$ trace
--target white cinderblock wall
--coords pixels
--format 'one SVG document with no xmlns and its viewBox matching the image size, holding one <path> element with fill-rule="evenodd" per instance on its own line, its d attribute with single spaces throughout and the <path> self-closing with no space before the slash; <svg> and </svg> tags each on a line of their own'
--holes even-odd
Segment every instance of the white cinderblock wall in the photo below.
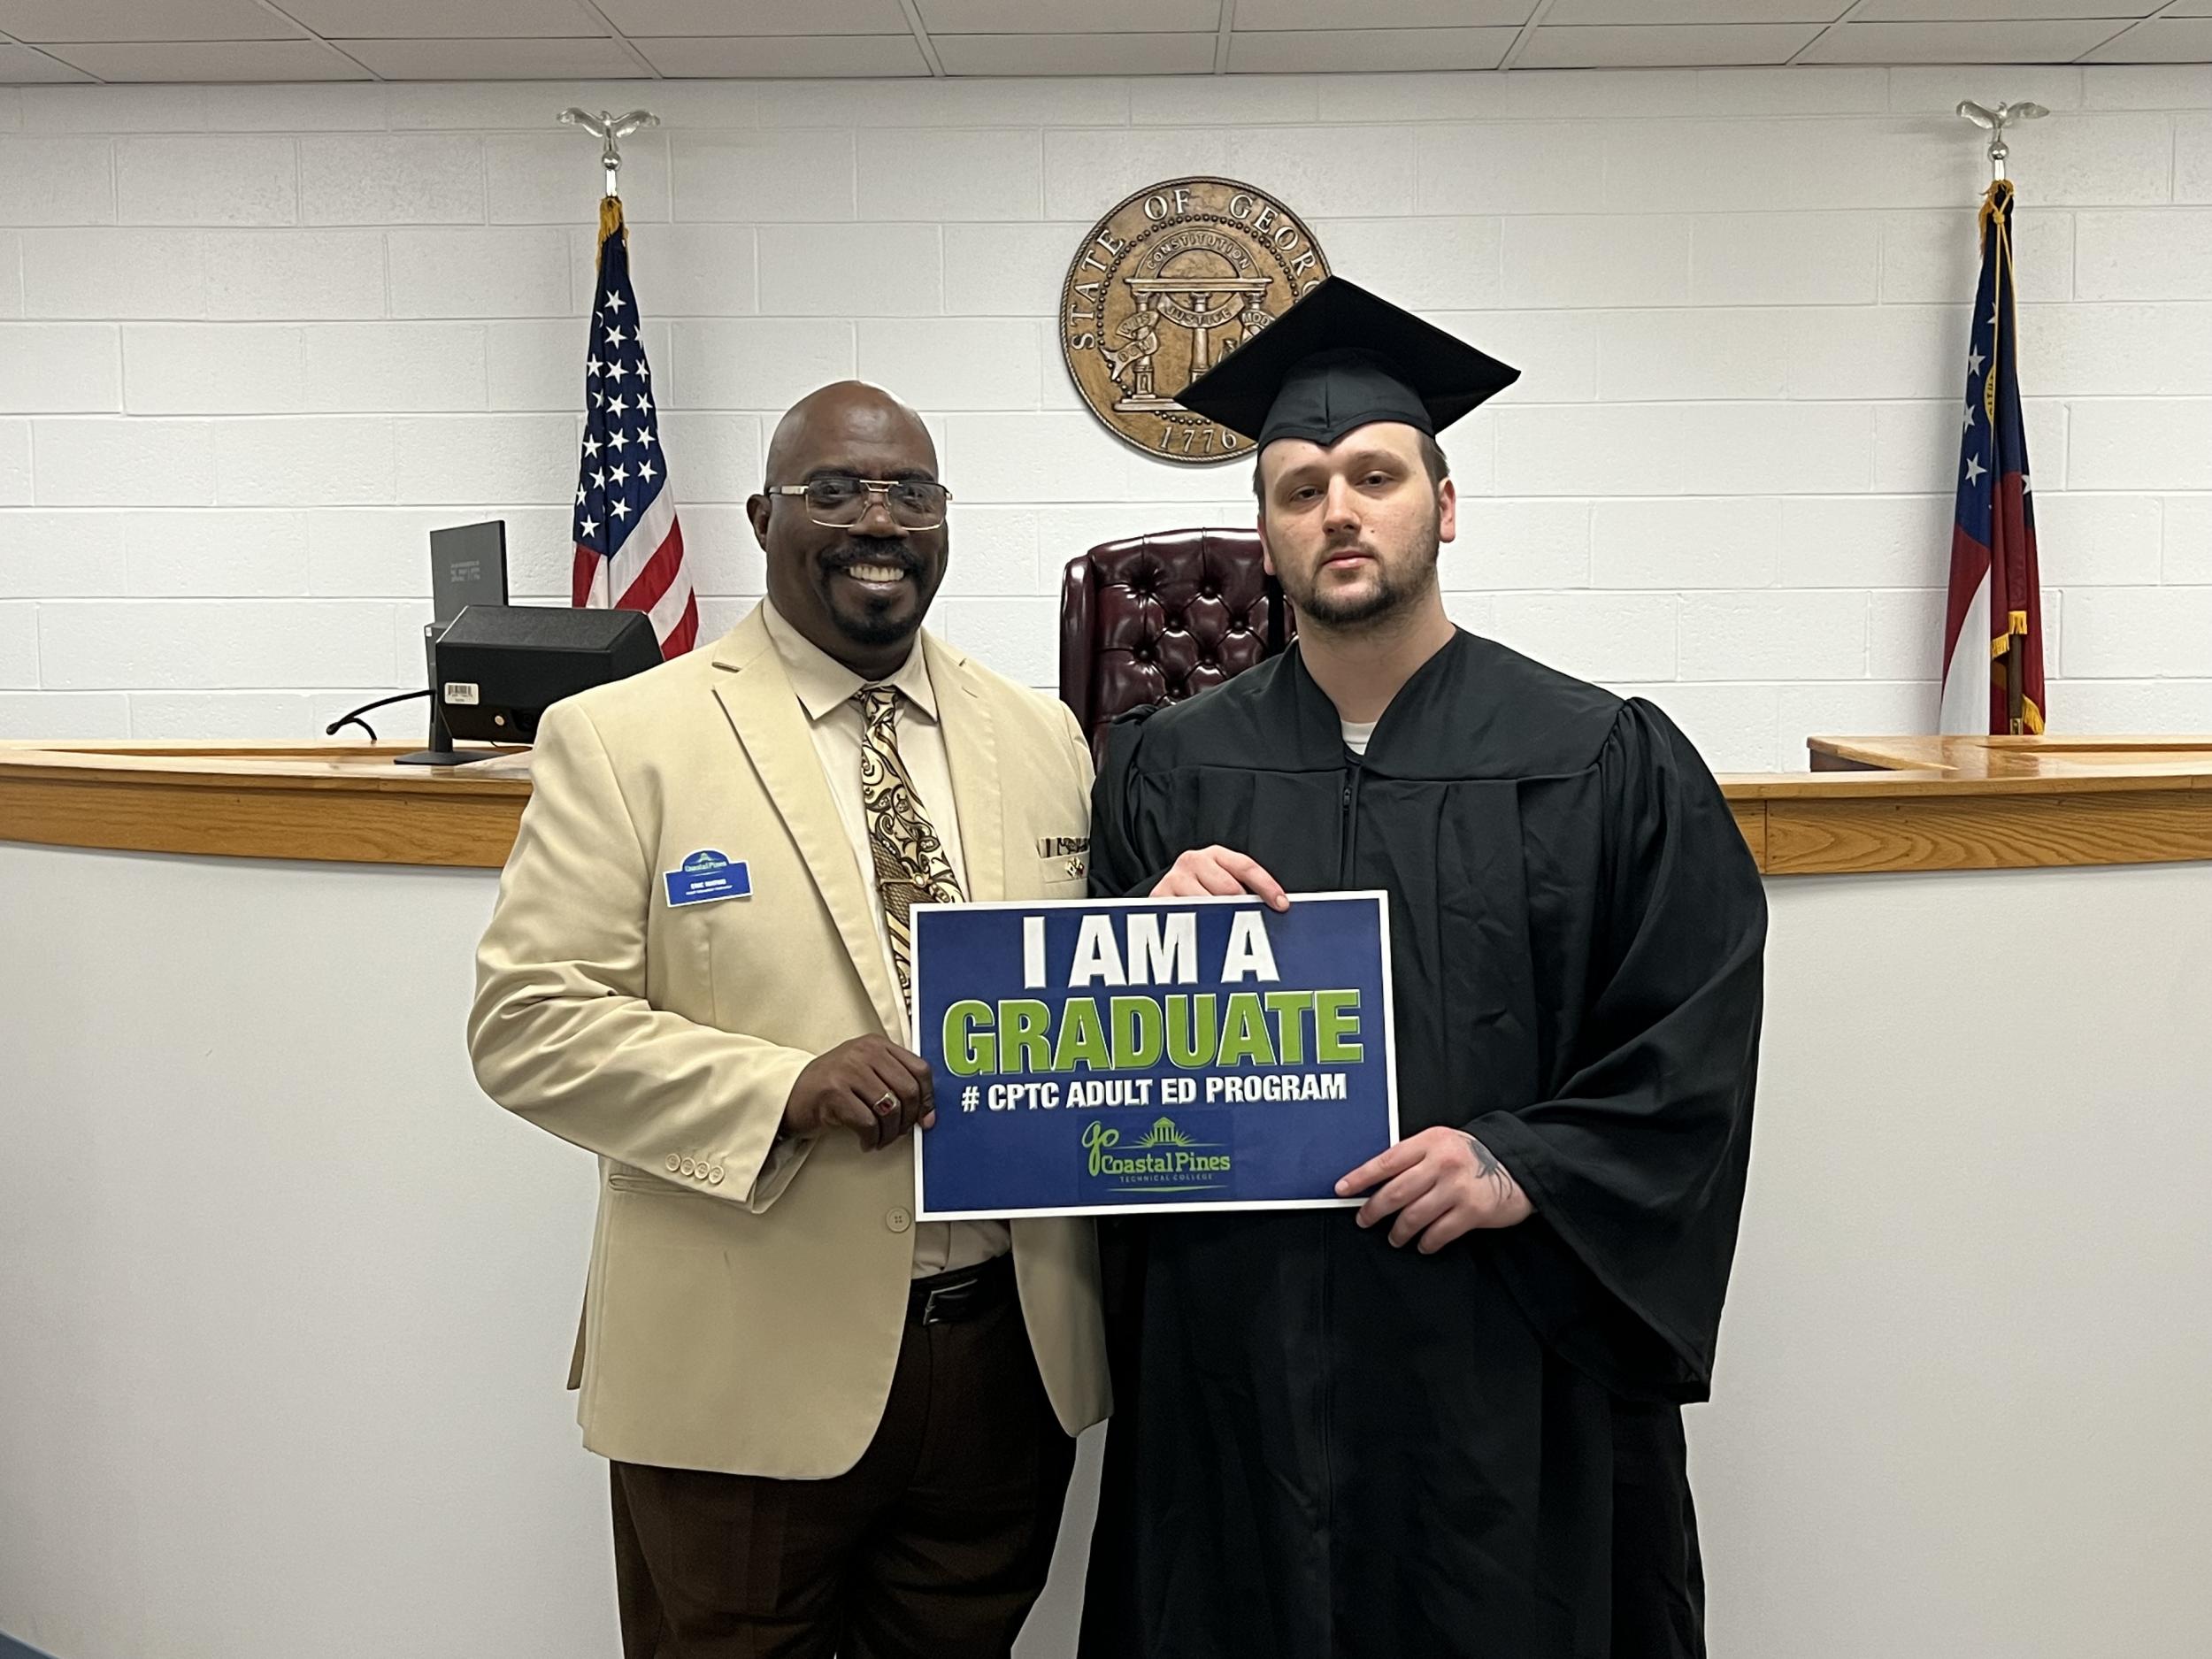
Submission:
<svg viewBox="0 0 2212 1659">
<path fill-rule="evenodd" d="M 887 384 L 930 414 L 958 503 L 941 629 L 1018 677 L 1052 683 L 1057 570 L 1069 555 L 1114 534 L 1249 517 L 1247 468 L 1176 470 L 1125 449 L 1079 408 L 1059 365 L 1053 320 L 1058 282 L 1087 225 L 1127 190 L 1180 173 L 1222 173 L 1273 192 L 1312 222 L 1335 266 L 1525 368 L 1522 384 L 1448 435 L 1464 512 L 1446 569 L 1460 619 L 1570 670 L 1660 700 L 1724 770 L 1801 766 L 1805 734 L 1930 727 L 1982 160 L 1956 100 L 2035 97 L 2056 112 L 2016 141 L 2024 372 L 2051 632 L 2054 726 L 2067 730 L 2212 730 L 2212 69 L 2006 68 L 949 82 L 0 89 L 0 736 L 301 736 L 374 691 L 419 684 L 429 526 L 502 514 L 519 595 L 564 595 L 597 173 L 591 143 L 549 123 L 563 104 L 655 107 L 668 124 L 630 142 L 626 196 L 671 469 L 714 632 L 734 619 L 762 584 L 741 503 L 758 481 L 764 424 L 812 385 L 854 373 Z M 385 734 L 413 736 L 420 710 L 403 708 Z"/>
</svg>

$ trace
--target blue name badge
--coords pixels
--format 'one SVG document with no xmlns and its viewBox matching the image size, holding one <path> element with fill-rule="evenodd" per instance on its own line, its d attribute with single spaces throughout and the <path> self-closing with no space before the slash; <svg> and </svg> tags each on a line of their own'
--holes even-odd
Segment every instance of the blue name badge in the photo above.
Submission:
<svg viewBox="0 0 2212 1659">
<path fill-rule="evenodd" d="M 749 864 L 744 861 L 733 861 L 718 850 L 705 849 L 687 856 L 680 868 L 664 872 L 667 902 L 671 908 L 750 895 Z"/>
</svg>

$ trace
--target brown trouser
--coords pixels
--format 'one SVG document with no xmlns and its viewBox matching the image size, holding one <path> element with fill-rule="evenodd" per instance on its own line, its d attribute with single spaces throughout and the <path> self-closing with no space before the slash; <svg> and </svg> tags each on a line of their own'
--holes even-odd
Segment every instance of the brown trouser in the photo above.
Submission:
<svg viewBox="0 0 2212 1659">
<path fill-rule="evenodd" d="M 624 1659 L 1003 1659 L 1045 1581 L 1073 1461 L 1073 1440 L 1059 1428 L 1037 1372 L 1018 1303 L 1010 1296 L 975 1316 L 926 1325 L 910 1315 L 883 1421 L 860 1462 L 846 1474 L 820 1481 L 781 1480 L 616 1463 L 612 1466 L 613 1523 Z"/>
</svg>

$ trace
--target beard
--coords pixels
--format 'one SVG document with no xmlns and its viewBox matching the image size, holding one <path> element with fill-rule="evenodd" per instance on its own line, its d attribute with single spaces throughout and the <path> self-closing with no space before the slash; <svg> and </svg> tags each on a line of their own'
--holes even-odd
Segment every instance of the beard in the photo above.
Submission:
<svg viewBox="0 0 2212 1659">
<path fill-rule="evenodd" d="M 1286 565 L 1279 565 L 1279 580 L 1299 616 L 1333 628 L 1350 630 L 1386 619 L 1417 602 L 1431 585 L 1440 553 L 1440 514 L 1432 514 L 1425 533 L 1403 557 L 1386 561 L 1371 544 L 1353 543 L 1329 546 L 1310 571 L 1294 578 Z M 1343 593 L 1323 590 L 1320 568 L 1331 556 L 1356 549 L 1371 556 L 1374 577 L 1363 589 Z"/>
<path fill-rule="evenodd" d="M 826 615 L 841 634 L 856 645 L 871 648 L 894 646 L 909 639 L 919 629 L 931 594 L 929 568 L 902 541 L 854 537 L 819 555 L 815 567 L 816 581 Z M 836 574 L 856 565 L 875 565 L 902 570 L 911 585 L 912 602 L 910 605 L 903 591 L 880 595 L 856 595 L 833 580 Z"/>
</svg>

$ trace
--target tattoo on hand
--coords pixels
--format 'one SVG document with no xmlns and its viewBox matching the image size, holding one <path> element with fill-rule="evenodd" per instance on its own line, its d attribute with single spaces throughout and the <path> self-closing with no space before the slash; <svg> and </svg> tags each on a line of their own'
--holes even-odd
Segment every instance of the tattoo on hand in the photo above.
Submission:
<svg viewBox="0 0 2212 1659">
<path fill-rule="evenodd" d="M 1489 1190 L 1496 1202 L 1502 1203 L 1509 1200 L 1516 1187 L 1513 1177 L 1479 1140 L 1471 1133 L 1463 1130 L 1476 1161 L 1478 1179 Z"/>
</svg>

